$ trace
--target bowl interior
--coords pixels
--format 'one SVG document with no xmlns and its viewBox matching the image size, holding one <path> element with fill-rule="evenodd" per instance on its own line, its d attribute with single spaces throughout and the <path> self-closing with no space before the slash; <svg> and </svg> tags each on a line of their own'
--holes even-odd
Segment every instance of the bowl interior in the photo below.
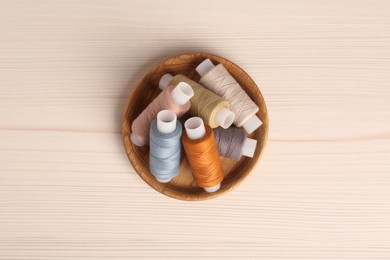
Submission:
<svg viewBox="0 0 390 260">
<path fill-rule="evenodd" d="M 245 179 L 258 162 L 265 147 L 268 133 L 268 116 L 265 102 L 256 84 L 243 70 L 233 63 L 221 57 L 215 55 L 202 53 L 193 53 L 191 54 L 183 54 L 170 58 L 159 64 L 148 72 L 134 88 L 127 104 L 123 118 L 122 132 L 125 148 L 129 158 L 133 166 L 142 179 L 153 188 L 161 193 L 174 198 L 185 200 L 200 200 L 213 198 L 229 191 L 235 187 Z M 190 167 L 183 150 L 179 175 L 169 183 L 163 184 L 158 182 L 151 174 L 149 170 L 149 146 L 138 147 L 133 144 L 130 139 L 131 129 L 131 124 L 137 117 L 161 91 L 158 87 L 159 80 L 166 73 L 170 73 L 173 75 L 182 74 L 196 81 L 200 78 L 194 68 L 206 58 L 212 59 L 213 64 L 222 63 L 257 105 L 260 109 L 257 115 L 263 122 L 262 126 L 248 137 L 258 140 L 256 150 L 253 158 L 243 157 L 238 162 L 230 159 L 221 157 L 225 176 L 220 188 L 217 192 L 211 193 L 204 192 L 203 188 L 197 187 L 192 176 Z M 182 124 L 191 115 L 186 115 L 181 120 Z"/>
</svg>

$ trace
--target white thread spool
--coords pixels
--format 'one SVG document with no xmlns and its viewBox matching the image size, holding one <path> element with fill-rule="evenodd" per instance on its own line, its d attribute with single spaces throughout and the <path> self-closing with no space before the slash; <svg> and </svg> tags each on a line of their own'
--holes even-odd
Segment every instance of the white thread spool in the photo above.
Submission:
<svg viewBox="0 0 390 260">
<path fill-rule="evenodd" d="M 253 115 L 247 119 L 242 125 L 243 127 L 249 134 L 256 130 L 257 128 L 261 126 L 262 122 L 261 121 L 256 115 Z M 210 59 L 206 59 L 195 68 L 195 69 L 201 77 L 202 77 L 215 68 L 215 66 L 211 61 Z"/>
<path fill-rule="evenodd" d="M 235 114 L 230 110 L 225 108 L 220 108 L 217 112 L 214 118 L 215 123 L 225 129 L 226 129 L 231 126 L 235 118 Z M 159 88 L 162 90 L 168 86 L 170 82 L 173 77 L 174 76 L 166 72 L 161 78 L 159 82 Z"/>
<path fill-rule="evenodd" d="M 157 115 L 157 127 L 158 131 L 165 134 L 169 134 L 175 131 L 176 130 L 177 116 L 174 111 L 168 110 L 161 110 Z M 155 177 L 160 183 L 166 183 L 170 182 L 173 178 L 167 179 L 162 179 Z"/>
<path fill-rule="evenodd" d="M 203 120 L 199 117 L 192 117 L 186 121 L 184 125 L 186 130 L 187 135 L 189 139 L 194 140 L 202 138 L 205 135 L 206 131 Z M 214 192 L 220 189 L 221 185 L 220 183 L 212 187 L 204 187 L 203 189 L 207 192 Z"/>
<path fill-rule="evenodd" d="M 185 82 L 181 82 L 172 90 L 171 95 L 172 98 L 174 102 L 178 105 L 183 105 L 189 101 L 193 96 L 194 92 L 191 86 Z M 130 135 L 131 140 L 135 145 L 140 147 L 145 145 L 144 143 L 140 141 L 134 133 L 131 133 L 131 137 Z"/>
</svg>

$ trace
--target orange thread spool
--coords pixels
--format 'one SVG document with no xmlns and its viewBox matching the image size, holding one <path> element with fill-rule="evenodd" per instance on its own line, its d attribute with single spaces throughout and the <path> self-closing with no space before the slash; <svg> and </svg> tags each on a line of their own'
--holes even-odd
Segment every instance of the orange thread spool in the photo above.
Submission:
<svg viewBox="0 0 390 260">
<path fill-rule="evenodd" d="M 221 183 L 224 177 L 224 172 L 221 165 L 221 161 L 218 152 L 212 129 L 207 125 L 205 125 L 205 135 L 201 138 L 193 140 L 188 137 L 186 131 L 183 131 L 182 138 L 183 145 L 192 170 L 192 174 L 194 178 L 196 183 L 199 187 L 206 188 L 213 187 Z"/>
</svg>

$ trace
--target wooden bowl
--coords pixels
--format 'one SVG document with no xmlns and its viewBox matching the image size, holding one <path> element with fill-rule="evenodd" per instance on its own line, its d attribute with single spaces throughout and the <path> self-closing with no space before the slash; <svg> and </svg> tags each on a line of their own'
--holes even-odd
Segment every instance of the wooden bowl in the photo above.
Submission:
<svg viewBox="0 0 390 260">
<path fill-rule="evenodd" d="M 179 55 L 168 59 L 150 70 L 134 88 L 126 107 L 123 118 L 122 132 L 124 145 L 129 159 L 137 172 L 146 183 L 159 192 L 166 195 L 177 199 L 186 200 L 202 200 L 214 198 L 223 194 L 231 190 L 241 183 L 250 173 L 259 161 L 264 150 L 266 144 L 268 133 L 268 115 L 266 105 L 261 93 L 255 83 L 245 71 L 230 61 L 221 57 L 215 55 L 203 53 L 192 53 Z M 214 64 L 222 63 L 252 99 L 260 108 L 257 115 L 263 123 L 261 127 L 249 136 L 258 140 L 256 150 L 253 158 L 243 157 L 238 161 L 236 161 L 222 157 L 222 165 L 225 172 L 225 177 L 219 190 L 213 193 L 208 193 L 195 184 L 188 161 L 183 152 L 179 175 L 169 183 L 163 184 L 158 182 L 152 175 L 149 170 L 149 146 L 139 147 L 135 146 L 130 140 L 131 128 L 131 124 L 136 118 L 161 91 L 158 87 L 159 80 L 166 73 L 171 73 L 172 75 L 183 74 L 196 81 L 200 78 L 194 68 L 206 58 L 212 60 Z"/>
</svg>

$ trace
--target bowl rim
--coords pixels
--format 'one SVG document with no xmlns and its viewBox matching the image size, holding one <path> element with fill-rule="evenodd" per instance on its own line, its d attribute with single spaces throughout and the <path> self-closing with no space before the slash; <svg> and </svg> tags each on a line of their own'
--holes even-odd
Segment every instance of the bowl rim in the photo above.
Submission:
<svg viewBox="0 0 390 260">
<path fill-rule="evenodd" d="M 263 95 L 255 81 L 239 66 L 230 60 L 215 54 L 203 52 L 188 52 L 168 57 L 151 68 L 146 73 L 145 72 L 133 86 L 126 103 L 122 117 L 122 139 L 127 156 L 134 169 L 143 180 L 146 183 L 156 191 L 169 197 L 186 201 L 200 201 L 207 200 L 219 197 L 234 189 L 247 179 L 258 165 L 263 155 L 268 142 L 269 126 L 269 116 L 266 102 Z M 156 181 L 149 181 L 154 177 L 150 174 L 146 174 L 142 171 L 137 170 L 140 166 L 131 155 L 136 147 L 130 140 L 131 125 L 126 116 L 128 109 L 134 98 L 134 94 L 138 87 L 151 72 L 156 70 L 160 66 L 173 59 L 176 59 L 185 56 L 194 56 L 202 56 L 206 58 L 221 60 L 229 63 L 240 70 L 248 80 L 252 81 L 257 88 L 257 90 L 259 97 L 263 102 L 262 107 L 266 119 L 261 121 L 265 127 L 264 132 L 260 137 L 262 136 L 263 144 L 257 159 L 252 166 L 226 189 L 211 193 L 204 193 L 205 195 L 200 196 L 188 195 L 184 196 L 182 193 L 172 189 L 167 189 L 167 184 L 163 184 Z M 130 148 L 126 145 L 130 143 Z M 259 140 L 260 138 L 255 139 Z"/>
</svg>

